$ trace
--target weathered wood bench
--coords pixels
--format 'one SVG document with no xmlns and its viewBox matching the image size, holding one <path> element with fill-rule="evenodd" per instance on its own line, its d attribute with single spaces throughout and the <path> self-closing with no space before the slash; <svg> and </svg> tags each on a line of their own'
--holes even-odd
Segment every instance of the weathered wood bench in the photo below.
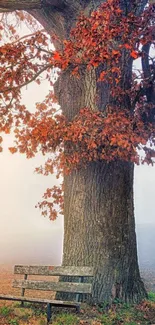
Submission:
<svg viewBox="0 0 155 325">
<path fill-rule="evenodd" d="M 0 300 L 4 300 L 21 301 L 22 303 L 26 302 L 37 303 L 42 303 L 47 304 L 47 325 L 50 322 L 52 314 L 52 306 L 60 307 L 75 308 L 78 313 L 80 310 L 80 304 L 79 300 L 81 294 L 91 294 L 92 288 L 92 283 L 83 283 L 84 277 L 88 277 L 93 278 L 93 268 L 89 267 L 78 267 L 70 266 L 66 267 L 58 266 L 30 266 L 16 265 L 14 268 L 14 274 L 24 274 L 24 280 L 15 279 L 13 282 L 13 287 L 17 288 L 21 288 L 21 296 L 4 295 L 0 294 Z M 25 296 L 25 289 L 36 290 L 42 290 L 47 291 L 60 292 L 75 293 L 76 297 L 75 301 L 65 301 L 35 298 Z M 55 282 L 50 279 L 50 281 L 32 280 L 27 278 L 29 275 L 44 276 L 62 276 L 77 277 L 79 282 Z"/>
</svg>

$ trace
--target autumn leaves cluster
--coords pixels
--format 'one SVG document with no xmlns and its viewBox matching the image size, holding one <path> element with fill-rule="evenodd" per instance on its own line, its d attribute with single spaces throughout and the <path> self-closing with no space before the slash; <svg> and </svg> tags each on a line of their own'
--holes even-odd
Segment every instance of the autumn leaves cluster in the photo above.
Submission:
<svg viewBox="0 0 155 325">
<path fill-rule="evenodd" d="M 154 46 L 154 24 L 155 16 L 153 6 L 147 7 L 143 13 L 139 13 L 139 8 L 131 5 L 131 11 L 124 13 L 121 8 L 119 0 L 108 0 L 97 10 L 93 12 L 89 17 L 81 14 L 75 27 L 71 32 L 70 39 L 64 42 L 62 51 L 52 51 L 49 45 L 50 39 L 44 32 L 33 33 L 26 38 L 20 39 L 16 38 L 12 43 L 4 44 L 0 47 L 0 82 L 1 116 L 0 127 L 1 131 L 8 133 L 12 127 L 15 132 L 16 146 L 9 149 L 12 153 L 19 151 L 26 154 L 29 159 L 39 151 L 45 154 L 50 153 L 51 157 L 43 167 L 36 171 L 46 174 L 57 171 L 58 175 L 64 172 L 69 174 L 73 168 L 79 168 L 90 161 L 103 160 L 110 161 L 116 159 L 130 160 L 136 163 L 143 161 L 151 164 L 155 154 L 153 147 L 155 143 L 154 132 L 154 120 L 150 119 L 153 104 L 148 101 L 147 94 L 154 81 L 152 73 L 146 76 L 145 71 L 139 70 L 132 74 L 131 69 L 133 61 L 138 58 L 143 60 L 146 55 L 144 49 L 147 44 Z M 94 71 L 96 78 L 96 83 L 100 87 L 107 87 L 109 102 L 98 109 L 94 110 L 89 107 L 79 107 L 79 114 L 74 116 L 69 122 L 62 111 L 59 115 L 53 105 L 53 95 L 51 91 L 43 103 L 37 105 L 37 110 L 32 115 L 27 108 L 20 104 L 22 87 L 34 81 L 40 84 L 42 72 L 52 85 L 51 72 L 54 67 L 63 70 L 69 69 L 72 78 L 81 78 L 81 71 Z M 55 218 L 56 212 L 54 207 L 58 204 L 62 205 L 61 192 L 55 189 L 52 193 L 50 189 L 45 197 L 53 196 L 53 202 L 49 207 L 51 218 Z M 137 149 L 143 149 L 144 153 L 143 158 L 139 156 Z M 146 62 L 151 62 L 152 58 L 146 57 Z M 46 205 L 45 199 L 40 207 Z"/>
</svg>

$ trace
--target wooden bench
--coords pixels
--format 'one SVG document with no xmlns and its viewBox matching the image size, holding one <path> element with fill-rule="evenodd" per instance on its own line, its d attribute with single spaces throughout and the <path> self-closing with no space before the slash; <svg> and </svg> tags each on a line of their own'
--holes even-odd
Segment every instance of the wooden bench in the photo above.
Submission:
<svg viewBox="0 0 155 325">
<path fill-rule="evenodd" d="M 80 311 L 80 304 L 79 300 L 81 294 L 91 294 L 92 288 L 92 283 L 83 283 L 84 277 L 88 277 L 93 278 L 93 268 L 89 267 L 78 267 L 70 266 L 66 267 L 60 266 L 30 266 L 16 265 L 14 268 L 14 274 L 24 274 L 24 280 L 15 279 L 13 282 L 13 287 L 17 288 L 21 288 L 21 296 L 3 295 L 0 294 L 0 300 L 4 300 L 21 301 L 22 303 L 26 302 L 37 303 L 42 303 L 47 304 L 47 324 L 49 324 L 52 314 L 52 306 L 72 308 L 76 308 L 77 313 Z M 76 297 L 75 301 L 65 301 L 35 298 L 25 296 L 25 289 L 35 290 L 39 290 L 59 292 L 75 293 Z M 32 280 L 27 278 L 29 275 L 44 276 L 64 276 L 77 277 L 78 282 L 55 282 L 50 279 L 50 281 Z"/>
</svg>

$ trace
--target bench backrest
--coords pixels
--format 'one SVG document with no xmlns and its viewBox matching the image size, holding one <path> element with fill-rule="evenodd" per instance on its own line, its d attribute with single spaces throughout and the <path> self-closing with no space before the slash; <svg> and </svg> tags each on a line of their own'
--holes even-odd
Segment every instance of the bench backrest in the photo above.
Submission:
<svg viewBox="0 0 155 325">
<path fill-rule="evenodd" d="M 28 266 L 16 265 L 14 268 L 14 274 L 24 274 L 24 280 L 19 280 L 15 279 L 13 282 L 13 287 L 17 288 L 21 288 L 21 295 L 24 297 L 25 289 L 36 290 L 53 291 L 60 292 L 64 292 L 80 294 L 90 294 L 92 289 L 92 283 L 83 283 L 83 278 L 88 277 L 93 278 L 93 268 L 89 267 L 81 267 L 69 266 L 65 267 L 61 266 Z M 52 282 L 52 280 L 48 281 L 34 280 L 28 280 L 28 275 L 45 276 L 65 276 L 78 277 L 78 282 Z"/>
</svg>

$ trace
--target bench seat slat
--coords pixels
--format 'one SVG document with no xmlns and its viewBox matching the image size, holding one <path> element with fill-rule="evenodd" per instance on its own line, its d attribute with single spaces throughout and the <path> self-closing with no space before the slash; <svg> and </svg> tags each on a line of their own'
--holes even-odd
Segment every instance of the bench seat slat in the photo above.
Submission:
<svg viewBox="0 0 155 325">
<path fill-rule="evenodd" d="M 90 283 L 82 283 L 64 282 L 55 282 L 47 281 L 19 280 L 14 280 L 13 283 L 13 287 L 18 288 L 22 288 L 36 290 L 52 291 L 63 292 L 82 293 L 89 293 L 90 295 L 92 286 Z"/>
<path fill-rule="evenodd" d="M 4 295 L 0 295 L 0 300 L 8 300 L 19 301 L 39 303 L 46 303 L 46 304 L 48 303 L 59 306 L 59 305 L 62 306 L 71 306 L 69 307 L 73 306 L 74 307 L 79 305 L 80 304 L 78 301 L 78 303 L 70 301 L 53 300 L 48 299 L 32 298 L 20 296 Z"/>
<path fill-rule="evenodd" d="M 38 265 L 30 266 L 16 265 L 14 269 L 14 273 L 17 274 L 39 275 L 52 276 L 61 276 L 65 275 L 70 276 L 78 276 L 93 277 L 93 268 L 91 267 L 84 267 L 66 266 L 67 267 L 59 266 L 36 266 Z"/>
</svg>

